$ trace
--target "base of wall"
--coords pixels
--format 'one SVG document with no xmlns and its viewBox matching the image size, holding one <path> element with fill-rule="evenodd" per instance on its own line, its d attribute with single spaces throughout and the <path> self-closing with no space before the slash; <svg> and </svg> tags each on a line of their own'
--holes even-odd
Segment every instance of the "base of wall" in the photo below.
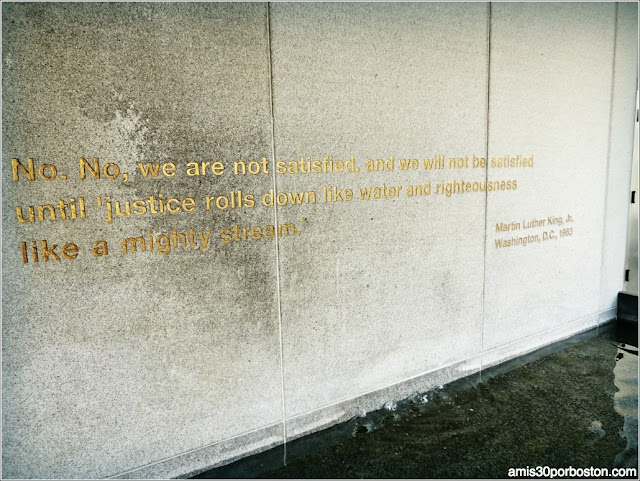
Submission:
<svg viewBox="0 0 640 481">
<path fill-rule="evenodd" d="M 154 479 L 187 478 L 192 477 L 207 470 L 236 461 L 243 458 L 268 450 L 282 448 L 283 438 L 283 423 L 268 426 L 219 442 L 215 443 L 151 464 L 109 477 L 109 479 Z"/>
<path fill-rule="evenodd" d="M 284 445 L 283 424 L 270 426 L 144 467 L 121 474 L 112 478 L 162 478 L 193 477 L 201 473 L 207 478 L 253 477 L 278 468 L 285 464 L 324 448 L 338 443 L 352 435 L 356 425 L 362 422 L 365 415 L 374 419 L 387 413 L 385 406 L 435 389 L 443 385 L 455 383 L 465 387 L 481 382 L 570 346 L 597 334 L 599 328 L 615 319 L 615 308 L 579 319 L 558 327 L 494 349 L 446 367 L 427 372 L 387 387 L 360 395 L 286 420 L 286 446 Z"/>
<path fill-rule="evenodd" d="M 542 347 L 568 338 L 579 333 L 596 327 L 604 321 L 600 321 L 600 315 L 605 313 L 597 313 L 571 322 L 543 332 L 532 335 L 514 342 L 485 351 L 483 358 L 483 368 L 489 368 L 513 358 L 527 354 Z"/>
</svg>

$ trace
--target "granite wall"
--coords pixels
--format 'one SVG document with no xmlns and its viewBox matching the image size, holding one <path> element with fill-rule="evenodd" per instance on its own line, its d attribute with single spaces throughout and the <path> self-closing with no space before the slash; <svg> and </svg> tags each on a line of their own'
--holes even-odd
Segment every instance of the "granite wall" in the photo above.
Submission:
<svg viewBox="0 0 640 481">
<path fill-rule="evenodd" d="M 2 268 L 3 478 L 142 478 L 186 476 L 257 452 L 490 366 L 612 319 L 623 280 L 637 72 L 637 3 L 503 4 L 470 3 L 268 4 L 166 3 L 39 4 L 3 2 Z"/>
</svg>

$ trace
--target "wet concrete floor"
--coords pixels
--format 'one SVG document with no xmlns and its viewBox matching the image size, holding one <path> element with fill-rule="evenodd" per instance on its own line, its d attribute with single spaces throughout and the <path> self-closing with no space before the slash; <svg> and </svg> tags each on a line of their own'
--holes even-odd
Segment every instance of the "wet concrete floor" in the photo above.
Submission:
<svg viewBox="0 0 640 481">
<path fill-rule="evenodd" d="M 481 381 L 477 375 L 430 392 L 416 395 L 396 405 L 287 444 L 286 460 L 283 446 L 202 474 L 198 478 L 231 477 L 298 478 L 508 478 L 509 468 L 547 466 L 559 468 L 574 467 L 638 467 L 638 371 L 637 326 L 610 326 L 588 332 L 484 372 Z"/>
</svg>

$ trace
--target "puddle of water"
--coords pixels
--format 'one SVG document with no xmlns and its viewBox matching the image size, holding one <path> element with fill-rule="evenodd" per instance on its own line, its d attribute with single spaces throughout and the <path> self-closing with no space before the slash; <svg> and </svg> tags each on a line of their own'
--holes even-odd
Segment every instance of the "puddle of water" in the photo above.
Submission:
<svg viewBox="0 0 640 481">
<path fill-rule="evenodd" d="M 614 407 L 617 412 L 624 417 L 624 424 L 620 434 L 627 442 L 625 449 L 616 456 L 614 463 L 616 467 L 638 467 L 638 348 L 624 343 L 619 343 L 616 358 L 616 365 L 614 369 L 614 382 L 618 390 L 614 396 Z"/>
</svg>

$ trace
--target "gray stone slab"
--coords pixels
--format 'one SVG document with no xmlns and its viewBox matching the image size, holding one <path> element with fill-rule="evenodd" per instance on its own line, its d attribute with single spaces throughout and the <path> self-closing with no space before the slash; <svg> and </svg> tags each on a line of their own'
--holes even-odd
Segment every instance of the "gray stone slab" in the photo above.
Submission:
<svg viewBox="0 0 640 481">
<path fill-rule="evenodd" d="M 610 145 L 608 164 L 607 189 L 602 260 L 602 273 L 600 293 L 600 309 L 608 309 L 615 306 L 618 292 L 624 290 L 625 272 L 625 251 L 627 239 L 628 209 L 635 208 L 637 213 L 637 206 L 630 203 L 631 164 L 633 157 L 633 145 L 635 104 L 638 70 L 638 3 L 618 3 L 615 55 L 615 67 L 612 99 Z"/>
<path fill-rule="evenodd" d="M 571 322 L 558 325 L 547 330 L 541 331 L 529 336 L 519 338 L 511 343 L 503 344 L 497 347 L 485 351 L 482 360 L 484 370 L 505 362 L 505 360 L 513 359 L 549 345 L 561 340 L 569 338 L 578 334 L 595 328 L 604 323 L 612 319 L 611 314 L 615 317 L 615 312 L 609 313 L 609 317 L 603 318 L 596 314 L 589 315 Z"/>
<path fill-rule="evenodd" d="M 278 447 L 271 455 L 278 456 L 284 459 L 284 449 L 282 444 L 284 433 L 284 423 L 279 424 L 259 428 L 259 429 L 206 446 L 195 449 L 177 456 L 164 459 L 158 462 L 143 466 L 117 474 L 111 479 L 167 479 L 188 478 L 204 473 L 210 469 L 229 464 L 241 458 L 262 452 Z"/>
<path fill-rule="evenodd" d="M 482 282 L 484 222 L 484 194 L 435 195 L 436 184 L 462 178 L 472 181 L 484 179 L 483 169 L 425 170 L 421 160 L 439 154 L 455 157 L 485 153 L 488 6 L 484 4 L 331 4 L 272 4 L 270 10 L 276 160 L 286 162 L 310 156 L 312 160 L 353 158 L 361 173 L 276 174 L 278 192 L 316 192 L 316 204 L 278 206 L 280 220 L 303 225 L 297 238 L 281 238 L 279 244 L 286 407 L 286 417 L 301 415 L 474 356 L 481 348 Z M 403 186 L 399 197 L 364 201 L 358 198 L 358 187 Z M 355 197 L 351 202 L 324 203 L 322 186 L 353 190 Z M 389 161 L 394 156 L 394 171 L 365 172 L 367 159 Z M 432 184 L 433 194 L 406 198 L 406 186 Z M 399 161 L 410 158 L 418 158 L 419 170 L 401 171 Z"/>
<path fill-rule="evenodd" d="M 273 184 L 267 176 L 185 176 L 186 163 L 261 159 L 271 151 L 266 4 L 4 4 L 3 16 L 3 477 L 81 478 L 109 476 L 166 459 L 282 421 L 282 401 L 276 294 L 275 241 L 222 244 L 219 231 L 237 225 L 271 224 L 274 212 L 264 208 L 205 209 L 205 196 L 229 195 L 230 190 L 263 191 Z M 162 194 L 164 199 L 194 197 L 196 211 L 117 217 L 110 223 L 96 199 L 141 200 Z M 18 223 L 15 208 L 51 204 L 73 197 L 86 200 L 87 217 Z M 211 232 L 208 246 L 195 235 L 195 246 L 178 235 L 171 251 L 163 255 L 157 243 L 154 250 L 123 253 L 121 238 L 171 235 L 180 233 Z M 78 258 L 34 262 L 23 263 L 19 243 L 33 240 L 55 244 L 76 243 Z M 32 157 L 36 165 L 55 164 L 58 178 L 13 181 L 11 160 Z M 79 178 L 79 156 L 117 164 L 131 179 Z M 175 178 L 143 178 L 136 163 L 172 161 L 178 166 Z M 109 241 L 109 256 L 93 257 L 90 247 L 95 240 Z M 265 434 L 265 444 L 275 441 Z"/>
<path fill-rule="evenodd" d="M 366 394 L 323 407 L 314 411 L 306 413 L 287 419 L 286 425 L 288 441 L 312 433 L 320 431 L 334 424 L 363 416 L 367 413 L 381 409 L 395 410 L 398 401 L 441 388 L 443 385 L 462 378 L 468 378 L 469 383 L 478 381 L 481 364 L 481 354 L 469 359 L 450 365 L 441 367 L 417 376 Z M 295 453 L 288 449 L 287 456 L 291 460 L 295 459 Z"/>
<path fill-rule="evenodd" d="M 615 4 L 492 4 L 489 146 L 490 157 L 533 156 L 533 167 L 488 168 L 489 181 L 505 176 L 517 179 L 518 188 L 509 195 L 488 192 L 484 348 L 495 348 L 598 313 L 605 204 L 615 24 Z M 527 245 L 516 240 L 510 247 L 496 247 L 496 240 L 528 239 Z M 515 225 L 507 231 L 497 231 L 497 224 Z M 561 218 L 564 224 L 553 223 L 549 218 Z M 544 240 L 544 232 L 557 239 Z"/>
<path fill-rule="evenodd" d="M 209 3 L 3 4 L 3 207 L 2 211 L 3 323 L 3 478 L 161 478 L 194 475 L 383 406 L 408 395 L 466 376 L 609 320 L 623 254 L 631 136 L 632 88 L 637 70 L 637 6 L 626 4 L 337 3 L 213 4 Z M 161 195 L 181 206 L 177 212 L 107 217 L 106 201 L 145 201 Z M 497 249 L 494 240 L 550 232 L 549 217 L 572 217 L 572 232 L 561 239 Z M 473 168 L 473 158 L 487 156 L 534 156 L 532 168 Z M 79 157 L 115 164 L 130 177 L 110 179 L 114 164 L 95 178 L 79 179 Z M 309 159 L 321 170 L 333 160 L 353 161 L 356 172 L 279 173 Z M 77 244 L 78 259 L 44 260 L 42 240 L 51 245 Z M 175 162 L 176 176 L 143 176 L 138 163 Z M 58 201 L 86 203 L 87 217 L 63 221 Z M 244 205 L 206 208 L 206 196 L 224 200 L 241 191 Z M 261 170 L 264 157 L 267 172 L 235 176 L 233 162 L 250 161 Z M 187 162 L 210 162 L 207 175 L 185 176 Z M 33 182 L 10 159 L 35 159 Z M 122 239 L 140 237 L 138 251 L 123 253 Z M 109 241 L 109 256 L 92 255 L 92 243 Z M 446 191 L 460 181 L 483 188 L 463 193 Z M 381 198 L 362 199 L 359 189 L 383 188 Z M 444 156 L 444 168 L 423 168 L 436 155 Z M 228 170 L 218 177 L 210 169 L 219 160 Z M 486 193 L 486 176 L 502 190 Z M 450 157 L 468 163 L 468 168 L 450 167 Z M 18 222 L 17 211 L 28 218 L 32 206 L 34 222 Z M 263 238 L 269 224 L 281 238 Z M 426 192 L 408 197 L 408 189 L 419 186 Z M 497 232 L 496 223 L 521 226 Z M 535 218 L 546 226 L 522 228 Z M 36 263 L 31 242 L 40 247 Z M 367 172 L 368 161 L 380 168 Z"/>
</svg>

